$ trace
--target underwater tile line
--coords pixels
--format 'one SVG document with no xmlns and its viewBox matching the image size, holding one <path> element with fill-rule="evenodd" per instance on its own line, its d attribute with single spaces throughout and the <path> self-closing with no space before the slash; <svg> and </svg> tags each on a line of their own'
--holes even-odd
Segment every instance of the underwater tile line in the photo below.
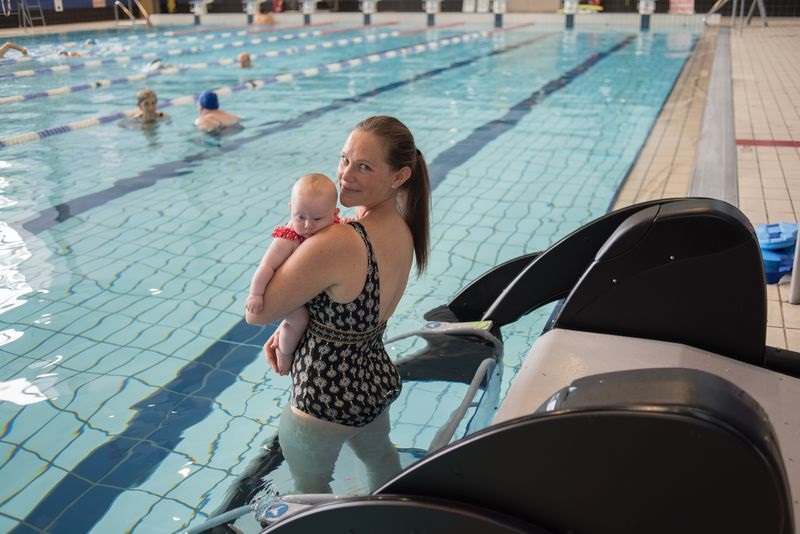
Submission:
<svg viewBox="0 0 800 534">
<path fill-rule="evenodd" d="M 557 78 L 550 81 L 525 99 L 512 106 L 506 114 L 475 129 L 468 137 L 441 153 L 429 167 L 429 175 L 433 177 L 431 181 L 431 188 L 434 189 L 450 171 L 466 162 L 484 146 L 517 126 L 520 120 L 530 112 L 532 108 L 540 103 L 548 96 L 566 87 L 578 77 L 586 72 L 604 58 L 629 45 L 636 37 L 632 35 L 627 37 L 609 49 L 591 56 L 577 66 Z"/>
</svg>

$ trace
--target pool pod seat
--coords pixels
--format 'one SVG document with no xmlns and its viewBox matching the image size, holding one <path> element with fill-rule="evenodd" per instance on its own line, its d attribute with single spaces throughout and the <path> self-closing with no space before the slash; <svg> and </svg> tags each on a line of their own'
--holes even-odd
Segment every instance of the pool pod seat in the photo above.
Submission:
<svg viewBox="0 0 800 534">
<path fill-rule="evenodd" d="M 615 534 L 730 533 L 790 534 L 794 532 L 791 500 L 786 473 L 773 426 L 761 406 L 743 390 L 716 375 L 693 369 L 643 369 L 600 374 L 578 379 L 554 393 L 533 413 L 499 423 L 454 443 L 415 463 L 370 496 L 341 499 L 301 510 L 263 531 L 280 533 L 335 532 L 438 533 L 499 532 Z M 435 515 L 430 506 L 442 507 Z"/>
<path fill-rule="evenodd" d="M 540 254 L 510 262 L 503 281 L 485 292 L 470 314 L 498 328 L 551 301 L 558 303 L 545 329 L 525 358 L 490 427 L 435 449 L 370 496 L 345 500 L 350 511 L 376 499 L 432 500 L 502 518 L 520 521 L 534 532 L 628 533 L 638 532 L 726 532 L 793 533 L 800 500 L 800 413 L 800 354 L 766 346 L 766 297 L 763 265 L 754 229 L 737 208 L 715 199 L 691 198 L 647 202 L 613 212 L 583 226 Z M 268 526 L 266 532 L 291 532 L 343 505 L 332 501 L 308 507 Z M 408 530 L 428 531 L 410 515 L 395 522 Z M 346 524 L 356 532 L 364 529 L 356 511 Z M 481 277 L 468 290 L 480 295 Z M 330 520 L 332 531 L 341 531 L 345 524 Z"/>
</svg>

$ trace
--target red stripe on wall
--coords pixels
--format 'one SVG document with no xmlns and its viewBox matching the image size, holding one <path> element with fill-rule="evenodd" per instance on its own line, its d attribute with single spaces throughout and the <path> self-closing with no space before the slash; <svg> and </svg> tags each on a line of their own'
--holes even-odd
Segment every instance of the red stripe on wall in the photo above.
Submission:
<svg viewBox="0 0 800 534">
<path fill-rule="evenodd" d="M 800 141 L 778 140 L 763 140 L 741 139 L 737 139 L 735 143 L 739 146 L 754 146 L 777 147 L 785 147 L 796 148 L 800 147 Z"/>
</svg>

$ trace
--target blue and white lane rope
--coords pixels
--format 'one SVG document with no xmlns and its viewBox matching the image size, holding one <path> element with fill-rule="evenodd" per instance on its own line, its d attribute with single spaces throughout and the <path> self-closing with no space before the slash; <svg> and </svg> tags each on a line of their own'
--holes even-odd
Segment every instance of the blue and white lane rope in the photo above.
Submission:
<svg viewBox="0 0 800 534">
<path fill-rule="evenodd" d="M 383 59 L 390 59 L 417 54 L 442 47 L 488 37 L 494 34 L 531 26 L 533 22 L 505 28 L 478 31 L 470 33 L 436 40 L 386 51 L 297 71 L 280 74 L 259 80 L 252 80 L 238 85 L 213 89 L 219 95 L 227 95 L 247 89 L 258 89 L 274 83 L 287 82 L 304 78 L 310 78 L 322 73 L 337 72 L 353 67 L 357 67 L 366 63 L 374 63 Z M 136 114 L 137 109 L 130 109 L 116 113 L 69 123 L 62 126 L 0 138 L 0 149 L 82 129 L 117 121 Z M 171 99 L 159 104 L 158 110 L 174 106 L 194 105 L 200 93 Z"/>
<path fill-rule="evenodd" d="M 285 73 L 258 80 L 252 80 L 238 85 L 213 89 L 219 95 L 225 95 L 248 89 L 258 89 L 272 84 L 313 77 L 322 73 L 333 73 L 386 59 L 408 56 L 451 45 L 488 37 L 495 33 L 499 33 L 532 25 L 528 23 L 512 27 L 478 31 L 399 48 L 356 58 L 305 69 L 292 73 Z M 47 129 L 0 138 L 0 148 L 44 139 L 49 137 L 116 121 L 136 114 L 137 109 L 130 109 L 109 115 L 91 118 Z M 158 109 L 182 105 L 194 105 L 199 94 L 178 97 L 159 104 Z"/>
<path fill-rule="evenodd" d="M 7 65 L 29 62 L 35 59 L 30 55 L 26 55 L 16 58 L 6 58 L 0 59 L 0 66 Z"/>
<path fill-rule="evenodd" d="M 265 33 L 274 33 L 288 30 L 307 29 L 311 26 L 324 26 L 332 24 L 331 22 L 322 22 L 309 25 L 299 25 L 276 28 L 253 29 L 241 30 L 236 32 L 226 31 L 219 33 L 206 34 L 201 37 L 190 36 L 184 39 L 172 39 L 171 37 L 187 34 L 186 33 L 173 31 L 158 33 L 154 32 L 143 35 L 131 35 L 126 38 L 118 37 L 113 37 L 101 40 L 105 42 L 128 44 L 132 44 L 143 39 L 159 39 L 163 37 L 169 37 L 163 42 L 148 42 L 145 46 L 150 47 L 188 43 L 224 38 L 237 37 Z M 14 58 L 0 58 L 0 66 L 17 64 L 42 59 L 42 54 L 21 56 Z M 85 42 L 72 41 L 50 45 L 44 45 L 30 49 L 40 51 L 44 49 L 59 50 L 72 48 L 85 45 Z M 282 40 L 285 33 L 267 38 L 266 42 L 276 42 Z M 381 23 L 380 26 L 397 24 L 395 22 Z M 215 27 L 214 30 L 225 30 L 225 27 Z M 347 29 L 334 31 L 349 31 Z"/>
<path fill-rule="evenodd" d="M 291 39 L 296 38 L 293 33 L 276 33 L 283 30 L 293 30 L 300 29 L 307 33 L 309 26 L 292 26 L 279 29 L 271 29 L 245 30 L 236 32 L 226 31 L 219 33 L 207 33 L 201 36 L 188 36 L 184 38 L 177 38 L 169 37 L 165 39 L 154 40 L 140 44 L 132 41 L 131 38 L 139 38 L 131 35 L 127 41 L 118 41 L 129 49 L 134 46 L 143 46 L 149 48 L 187 44 L 200 43 L 207 41 L 232 38 L 265 33 L 275 33 L 276 35 L 267 37 L 265 40 L 258 42 L 276 42 L 285 39 Z M 59 49 L 69 48 L 71 46 L 79 46 L 83 43 L 74 43 L 58 46 Z M 335 30 L 335 32 L 347 31 L 347 29 Z M 109 40 L 115 43 L 119 38 Z M 316 24 L 313 26 L 319 26 L 324 24 Z M 159 37 L 157 34 L 153 37 Z"/>
<path fill-rule="evenodd" d="M 231 43 L 216 43 L 208 47 L 193 47 L 163 51 L 160 53 L 148 52 L 131 56 L 120 56 L 109 58 L 93 60 L 77 63 L 64 64 L 48 67 L 4 73 L 0 74 L 0 79 L 28 77 L 41 75 L 67 72 L 80 69 L 97 67 L 108 64 L 120 64 L 142 59 L 154 59 L 162 57 L 172 57 L 193 54 L 210 50 L 219 50 L 231 47 L 241 47 L 251 44 L 255 45 L 263 43 L 322 36 L 322 31 L 316 30 L 309 32 L 305 31 L 292 34 L 286 34 L 265 39 L 255 38 L 248 41 L 238 41 Z"/>
<path fill-rule="evenodd" d="M 157 71 L 135 74 L 114 79 L 98 80 L 72 86 L 65 86 L 29 93 L 0 97 L 0 105 L 51 97 L 91 90 L 103 89 L 115 86 L 137 82 L 163 75 L 172 75 L 191 70 L 200 70 L 219 65 L 226 66 L 237 62 L 236 58 L 226 58 L 213 62 L 198 63 L 177 67 L 166 67 Z M 399 36 L 400 31 L 394 31 L 365 36 L 358 36 L 353 38 L 324 41 L 320 43 L 269 51 L 261 54 L 253 54 L 252 58 L 263 57 L 273 58 L 285 55 L 292 55 L 304 52 L 312 52 L 321 48 L 330 48 L 377 41 Z"/>
</svg>

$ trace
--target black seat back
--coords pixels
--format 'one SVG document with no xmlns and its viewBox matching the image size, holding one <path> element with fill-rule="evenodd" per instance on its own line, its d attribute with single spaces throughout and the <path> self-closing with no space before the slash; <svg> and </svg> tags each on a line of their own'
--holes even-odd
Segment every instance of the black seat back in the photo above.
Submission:
<svg viewBox="0 0 800 534">
<path fill-rule="evenodd" d="M 758 243 L 751 224 L 738 209 L 721 201 L 710 199 L 686 199 L 640 210 L 629 216 L 605 242 L 566 299 L 553 327 L 682 343 L 757 365 L 763 365 L 766 336 L 766 292 L 763 266 Z"/>
<path fill-rule="evenodd" d="M 513 279 L 508 281 L 488 298 L 482 299 L 482 319 L 491 320 L 497 325 L 501 326 L 517 321 L 520 317 L 541 306 L 566 297 L 595 258 L 596 253 L 606 241 L 629 216 L 647 208 L 681 201 L 684 199 L 661 199 L 642 203 L 622 208 L 607 214 L 582 226 L 524 264 Z M 483 282 L 479 279 L 472 284 L 480 286 Z M 460 299 L 459 303 L 467 299 Z"/>
<path fill-rule="evenodd" d="M 376 492 L 447 499 L 486 508 L 559 532 L 590 534 L 710 534 L 793 534 L 793 511 L 785 471 L 773 428 L 760 406 L 741 389 L 717 376 L 690 369 L 650 369 L 598 375 L 579 380 L 552 397 L 541 412 L 487 428 L 422 459 Z"/>
</svg>

